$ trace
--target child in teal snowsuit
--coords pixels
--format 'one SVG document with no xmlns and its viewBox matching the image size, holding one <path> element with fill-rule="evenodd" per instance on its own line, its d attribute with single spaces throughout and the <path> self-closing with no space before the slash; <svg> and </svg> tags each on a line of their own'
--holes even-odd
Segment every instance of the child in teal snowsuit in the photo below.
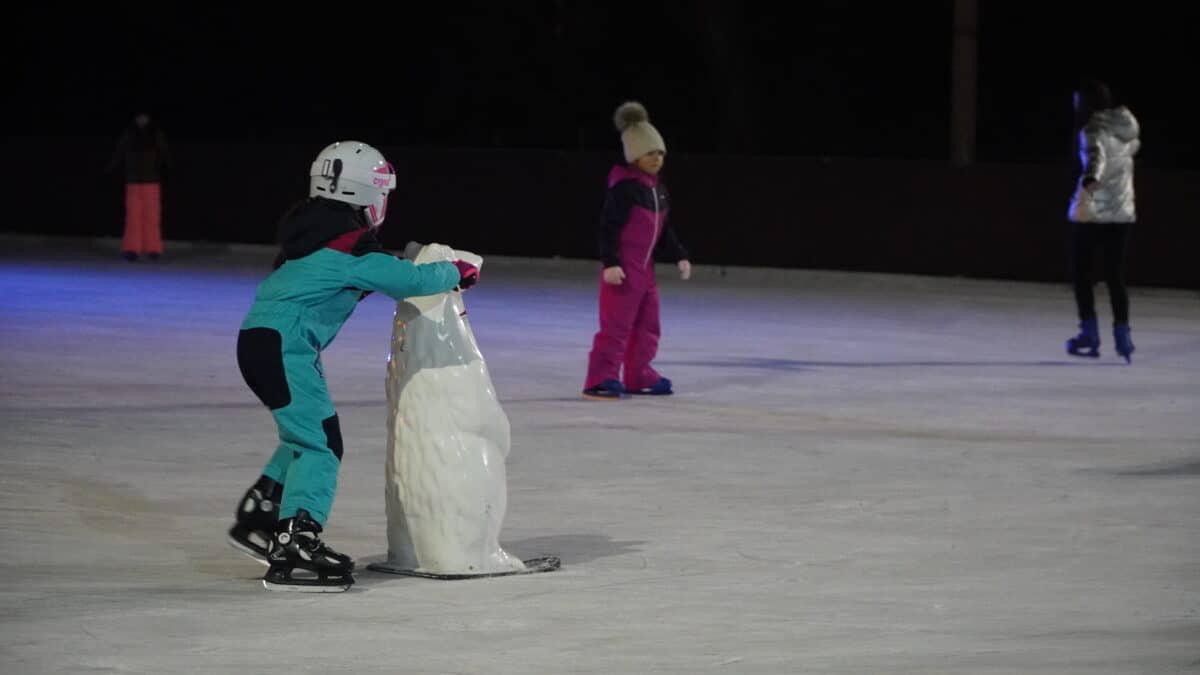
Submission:
<svg viewBox="0 0 1200 675">
<path fill-rule="evenodd" d="M 247 384 L 272 415 L 278 428 L 280 442 L 257 483 L 246 492 L 229 535 L 230 544 L 271 565 L 263 583 L 272 590 L 345 590 L 352 582 L 353 561 L 323 544 L 317 536 L 327 521 L 334 498 L 343 448 L 338 418 L 326 385 L 320 357 L 363 297 L 375 290 L 396 299 L 442 293 L 471 285 L 479 272 L 467 262 L 417 264 L 384 252 L 374 233 L 385 213 L 387 193 L 395 186 L 395 172 L 377 151 L 361 143 L 347 142 L 331 144 L 312 164 L 310 198 L 284 217 L 280 230 L 281 248 L 276 270 L 258 286 L 255 299 L 240 328 L 237 347 L 238 363 Z M 308 579 L 292 575 L 296 567 L 308 570 Z"/>
</svg>

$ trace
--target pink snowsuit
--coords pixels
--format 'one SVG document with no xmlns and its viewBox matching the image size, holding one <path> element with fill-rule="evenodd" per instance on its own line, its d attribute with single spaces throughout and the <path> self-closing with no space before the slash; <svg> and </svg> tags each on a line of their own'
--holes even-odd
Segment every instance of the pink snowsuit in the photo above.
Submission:
<svg viewBox="0 0 1200 675">
<path fill-rule="evenodd" d="M 653 386 L 662 377 L 650 365 L 656 355 L 660 337 L 659 298 L 654 269 L 656 252 L 663 261 L 675 263 L 688 257 L 667 221 L 669 209 L 667 191 L 659 178 L 627 165 L 616 165 L 610 172 L 599 237 L 602 268 L 620 266 L 625 274 L 625 281 L 617 286 L 600 281 L 599 310 L 599 330 L 594 337 L 584 388 L 590 388 L 611 379 L 622 381 L 627 390 Z"/>
<path fill-rule="evenodd" d="M 161 231 L 161 188 L 159 183 L 127 183 L 125 187 L 126 191 L 126 203 L 125 226 L 121 250 L 141 254 L 163 254 L 163 243 Z"/>
</svg>

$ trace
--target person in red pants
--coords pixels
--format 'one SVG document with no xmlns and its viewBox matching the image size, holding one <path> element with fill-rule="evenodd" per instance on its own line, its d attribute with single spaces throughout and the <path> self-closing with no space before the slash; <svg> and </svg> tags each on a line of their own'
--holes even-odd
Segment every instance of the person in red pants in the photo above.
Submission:
<svg viewBox="0 0 1200 675">
<path fill-rule="evenodd" d="M 152 260 L 158 259 L 164 251 L 161 230 L 161 186 L 164 172 L 171 165 L 165 135 L 146 113 L 137 113 L 133 122 L 121 135 L 106 170 L 111 173 L 119 164 L 124 166 L 125 198 L 125 221 L 121 255 L 132 263 L 143 255 Z"/>
<path fill-rule="evenodd" d="M 602 268 L 599 301 L 599 330 L 594 337 L 583 393 L 584 397 L 613 401 L 627 394 L 666 395 L 673 393 L 671 381 L 661 375 L 650 365 L 657 353 L 660 336 L 659 299 L 654 266 L 656 259 L 676 264 L 684 281 L 690 277 L 691 268 L 688 255 L 668 221 L 669 201 L 666 187 L 658 175 L 664 164 L 666 149 L 662 136 L 649 121 L 648 111 L 641 103 L 630 101 L 619 106 L 613 119 L 621 137 L 626 163 L 611 168 L 600 226 L 599 245 Z"/>
</svg>

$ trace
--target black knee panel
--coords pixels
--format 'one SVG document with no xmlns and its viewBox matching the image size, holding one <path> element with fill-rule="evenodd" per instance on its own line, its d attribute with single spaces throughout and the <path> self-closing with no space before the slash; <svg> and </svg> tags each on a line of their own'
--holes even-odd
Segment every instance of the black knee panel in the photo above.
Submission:
<svg viewBox="0 0 1200 675">
<path fill-rule="evenodd" d="M 327 445 L 340 462 L 343 455 L 343 444 L 338 417 L 336 414 L 322 421 L 322 426 L 327 438 Z"/>
<path fill-rule="evenodd" d="M 237 346 L 237 356 L 238 364 L 246 383 L 263 404 L 272 410 L 283 408 L 292 402 L 283 363 L 282 346 L 282 338 L 279 332 L 270 328 L 258 327 L 239 331 Z"/>
</svg>

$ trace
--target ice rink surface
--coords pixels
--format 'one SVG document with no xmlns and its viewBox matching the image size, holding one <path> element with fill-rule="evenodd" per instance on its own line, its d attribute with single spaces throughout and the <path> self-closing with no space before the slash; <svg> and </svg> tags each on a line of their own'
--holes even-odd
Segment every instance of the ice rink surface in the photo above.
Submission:
<svg viewBox="0 0 1200 675">
<path fill-rule="evenodd" d="M 269 593 L 259 581 L 265 568 L 227 547 L 223 538 L 239 499 L 276 444 L 272 421 L 241 380 L 234 353 L 236 330 L 271 257 L 261 253 L 179 252 L 169 264 L 125 264 L 107 250 L 6 246 L 0 270 L 0 673 L 280 673 L 531 674 L 535 673 L 1152 674 L 1200 671 L 1200 293 L 1132 288 L 1133 365 L 1113 355 L 1107 295 L 1098 289 L 1103 358 L 1074 360 L 1061 347 L 1076 327 L 1069 288 L 1058 285 L 841 273 L 702 270 L 686 285 L 661 273 L 664 333 L 657 366 L 677 384 L 675 397 L 594 403 L 579 396 L 597 313 L 594 269 L 578 262 L 485 261 L 481 283 L 465 297 L 472 325 L 513 428 L 503 546 L 517 556 L 559 555 L 563 569 L 545 575 L 445 582 L 359 572 L 354 589 L 341 595 Z M 386 551 L 384 380 L 394 302 L 379 294 L 366 299 L 323 358 L 347 447 L 326 541 L 366 565 Z"/>
</svg>

